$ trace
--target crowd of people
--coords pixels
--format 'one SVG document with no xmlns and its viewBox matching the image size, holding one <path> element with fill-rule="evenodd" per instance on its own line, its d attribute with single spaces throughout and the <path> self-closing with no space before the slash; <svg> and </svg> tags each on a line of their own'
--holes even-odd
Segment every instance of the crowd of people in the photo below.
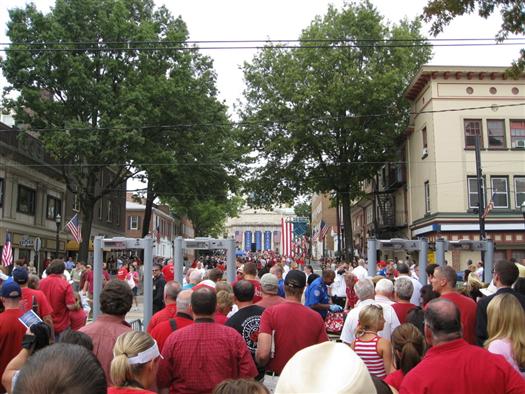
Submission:
<svg viewBox="0 0 525 394">
<path fill-rule="evenodd" d="M 305 393 L 328 392 L 353 393 L 525 393 L 525 303 L 523 266 L 517 262 L 502 260 L 494 265 L 493 279 L 490 284 L 483 284 L 482 264 L 464 273 L 462 283 L 458 283 L 458 274 L 451 266 L 430 264 L 426 268 L 428 283 L 420 284 L 417 265 L 395 260 L 380 263 L 375 277 L 369 277 L 366 261 L 359 259 L 351 264 L 343 262 L 325 262 L 322 270 L 275 255 L 248 255 L 236 261 L 237 277 L 232 284 L 224 279 L 225 263 L 223 258 L 210 256 L 186 265 L 182 284 L 173 279 L 173 261 L 156 261 L 153 265 L 153 315 L 144 332 L 133 330 L 125 318 L 137 302 L 137 289 L 140 285 L 140 265 L 122 262 L 112 275 L 104 269 L 104 284 L 100 297 L 100 315 L 87 325 L 93 278 L 91 267 L 57 259 L 50 262 L 42 279 L 30 286 L 31 271 L 19 263 L 1 283 L 0 298 L 3 310 L 0 314 L 0 393 L 262 393 Z M 40 318 L 24 326 L 22 315 L 31 310 Z"/>
</svg>

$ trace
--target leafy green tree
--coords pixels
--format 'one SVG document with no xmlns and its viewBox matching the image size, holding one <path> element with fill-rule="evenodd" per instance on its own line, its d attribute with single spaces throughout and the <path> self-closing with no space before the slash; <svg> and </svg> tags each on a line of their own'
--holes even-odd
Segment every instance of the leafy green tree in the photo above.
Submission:
<svg viewBox="0 0 525 394">
<path fill-rule="evenodd" d="M 204 156 L 206 144 L 204 136 L 209 129 L 187 127 L 203 113 L 204 122 L 220 121 L 223 126 L 213 130 L 208 137 L 216 155 L 221 143 L 231 138 L 224 108 L 215 98 L 215 77 L 209 59 L 187 47 L 188 30 L 181 18 L 174 18 L 165 7 L 155 8 L 153 0 L 56 0 L 55 6 L 47 15 L 40 12 L 32 5 L 10 11 L 7 35 L 14 44 L 0 65 L 10 86 L 6 93 L 14 90 L 20 93 L 16 99 L 6 99 L 7 106 L 16 110 L 17 120 L 34 130 L 41 130 L 38 134 L 46 149 L 57 160 L 69 191 L 78 194 L 82 219 L 82 242 L 79 259 L 86 259 L 95 203 L 104 196 L 122 188 L 127 178 L 143 170 L 151 180 L 151 191 L 156 195 L 180 190 L 181 194 L 190 195 L 194 189 L 187 186 L 188 180 L 202 180 L 214 172 L 201 173 L 196 162 Z M 100 187 L 99 180 L 108 168 L 113 172 L 111 180 Z M 228 167 L 222 161 L 218 166 L 223 176 Z M 173 125 L 167 129 L 160 125 Z"/>
<path fill-rule="evenodd" d="M 458 16 L 471 14 L 477 12 L 480 17 L 487 19 L 490 15 L 499 10 L 502 21 L 501 28 L 496 37 L 497 41 L 503 42 L 510 34 L 521 35 L 525 34 L 525 8 L 523 0 L 429 0 L 423 11 L 423 16 L 426 22 L 432 22 L 431 31 L 433 35 L 439 34 L 454 18 Z M 525 69 L 525 49 L 520 50 L 521 57 L 513 62 L 512 72 L 517 75 Z"/>
<path fill-rule="evenodd" d="M 357 5 L 349 5 L 340 12 L 331 6 L 324 17 L 318 17 L 301 33 L 301 47 L 290 49 L 267 45 L 251 62 L 244 65 L 244 74 L 247 85 L 245 92 L 246 103 L 241 112 L 244 141 L 256 152 L 250 156 L 260 164 L 252 166 L 246 186 L 251 193 L 250 204 L 270 207 L 274 202 L 291 203 L 296 196 L 314 192 L 338 194 L 343 205 L 343 222 L 346 229 L 351 229 L 350 207 L 352 199 L 360 194 L 360 182 L 371 177 L 396 151 L 396 140 L 407 128 L 409 116 L 408 105 L 403 96 L 404 90 L 421 65 L 429 59 L 431 50 L 428 46 L 402 46 L 391 40 L 424 39 L 420 32 L 420 22 L 403 20 L 397 24 L 389 25 L 368 1 Z M 345 243 L 347 256 L 353 248 L 351 231 L 345 231 Z"/>
</svg>

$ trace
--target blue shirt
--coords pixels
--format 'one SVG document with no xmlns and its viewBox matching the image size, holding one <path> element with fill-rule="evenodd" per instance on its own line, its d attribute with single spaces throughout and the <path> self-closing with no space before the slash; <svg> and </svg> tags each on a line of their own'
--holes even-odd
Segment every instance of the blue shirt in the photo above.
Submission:
<svg viewBox="0 0 525 394">
<path fill-rule="evenodd" d="M 284 281 L 285 280 L 281 279 L 279 280 L 278 281 L 278 296 L 285 298 L 284 285 Z"/>
<path fill-rule="evenodd" d="M 329 304 L 329 300 L 328 289 L 321 276 L 312 282 L 307 288 L 305 294 L 305 306 L 311 307 L 312 305 L 319 304 Z M 324 319 L 329 311 L 325 310 L 323 311 L 318 311 Z"/>
</svg>

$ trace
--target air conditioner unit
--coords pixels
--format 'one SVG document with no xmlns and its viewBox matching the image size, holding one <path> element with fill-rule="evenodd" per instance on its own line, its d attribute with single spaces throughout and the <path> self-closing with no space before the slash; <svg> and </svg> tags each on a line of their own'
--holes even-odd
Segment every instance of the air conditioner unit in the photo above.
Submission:
<svg viewBox="0 0 525 394">
<path fill-rule="evenodd" d="M 525 139 L 521 139 L 516 141 L 515 146 L 517 148 L 525 148 Z"/>
<path fill-rule="evenodd" d="M 423 158 L 428 156 L 428 148 L 424 147 L 426 148 L 423 148 L 422 152 L 422 156 Z"/>
</svg>

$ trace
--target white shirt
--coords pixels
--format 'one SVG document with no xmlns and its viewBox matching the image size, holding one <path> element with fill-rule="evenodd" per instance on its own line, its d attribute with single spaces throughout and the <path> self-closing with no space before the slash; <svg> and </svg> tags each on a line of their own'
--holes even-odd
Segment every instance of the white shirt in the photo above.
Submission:
<svg viewBox="0 0 525 394">
<path fill-rule="evenodd" d="M 399 320 L 393 308 L 386 303 L 374 300 L 375 299 L 367 299 L 358 303 L 356 307 L 349 312 L 345 321 L 340 337 L 342 341 L 348 344 L 351 344 L 355 338 L 355 334 L 361 309 L 368 305 L 382 305 L 385 322 L 384 329 L 378 332 L 378 335 L 383 338 L 390 339 L 391 335 L 395 328 L 399 326 L 400 324 Z"/>
<path fill-rule="evenodd" d="M 358 280 L 362 280 L 367 278 L 368 276 L 368 272 L 365 268 L 361 266 L 358 266 L 353 269 L 352 273 L 356 276 Z"/>
<path fill-rule="evenodd" d="M 343 275 L 336 274 L 334 281 L 334 282 L 331 286 L 331 294 L 332 296 L 336 296 L 342 298 L 346 298 L 346 284 Z"/>
<path fill-rule="evenodd" d="M 406 278 L 410 279 L 413 285 L 414 290 L 410 300 L 410 304 L 411 303 L 417 306 L 420 306 L 420 291 L 422 287 L 422 284 L 416 279 L 407 275 L 399 275 L 399 276 L 396 280 L 400 278 Z"/>
</svg>

